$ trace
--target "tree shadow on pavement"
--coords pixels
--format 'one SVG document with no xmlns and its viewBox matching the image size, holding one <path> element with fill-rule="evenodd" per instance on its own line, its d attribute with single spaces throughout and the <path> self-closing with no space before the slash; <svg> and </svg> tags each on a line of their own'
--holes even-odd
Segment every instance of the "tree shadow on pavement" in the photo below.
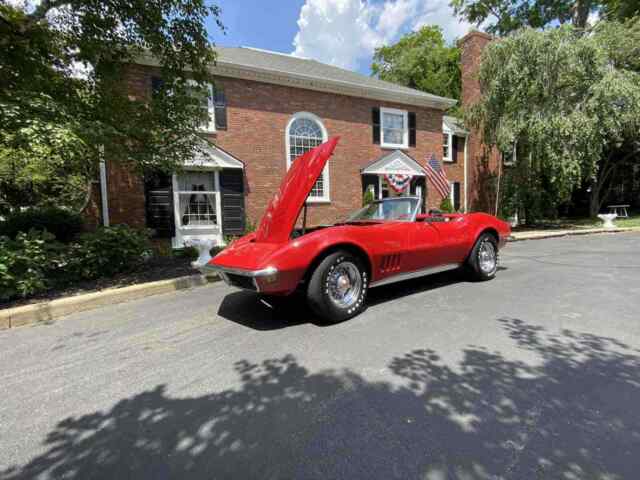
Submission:
<svg viewBox="0 0 640 480">
<path fill-rule="evenodd" d="M 0 475 L 4 479 L 48 478 L 83 479 L 251 478 L 440 479 L 606 479 L 634 479 L 640 468 L 640 359 L 638 352 L 613 339 L 568 331 L 554 334 L 520 320 L 507 318 L 499 320 L 514 344 L 508 355 L 473 346 L 467 347 L 459 364 L 446 364 L 437 353 L 425 347 L 390 360 L 391 382 L 371 381 L 350 370 L 309 372 L 292 355 L 255 364 L 245 360 L 234 364 L 242 384 L 236 388 L 188 398 L 169 397 L 164 386 L 119 401 L 111 410 L 62 420 L 44 441 L 45 453 Z M 530 352 L 537 361 L 511 359 L 520 348 Z"/>
</svg>

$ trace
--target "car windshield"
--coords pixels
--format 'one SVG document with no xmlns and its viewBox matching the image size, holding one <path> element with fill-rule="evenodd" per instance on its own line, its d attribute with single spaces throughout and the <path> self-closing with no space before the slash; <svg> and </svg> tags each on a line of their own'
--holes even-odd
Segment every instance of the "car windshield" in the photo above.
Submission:
<svg viewBox="0 0 640 480">
<path fill-rule="evenodd" d="M 374 202 L 357 211 L 348 218 L 347 222 L 370 221 L 413 221 L 419 204 L 418 198 L 412 197 L 400 197 L 402 198 L 385 199 Z"/>
</svg>

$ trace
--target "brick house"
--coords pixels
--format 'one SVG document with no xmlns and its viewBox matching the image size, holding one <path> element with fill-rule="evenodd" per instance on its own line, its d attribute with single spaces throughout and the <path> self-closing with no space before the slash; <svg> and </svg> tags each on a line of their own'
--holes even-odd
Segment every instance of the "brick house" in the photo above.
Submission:
<svg viewBox="0 0 640 480">
<path fill-rule="evenodd" d="M 210 121 L 202 129 L 204 153 L 186 162 L 184 172 L 171 176 L 149 175 L 143 178 L 108 159 L 101 167 L 99 221 L 105 224 L 125 223 L 137 227 L 153 227 L 158 237 L 170 239 L 173 247 L 179 249 L 187 239 L 207 237 L 222 243 L 225 236 L 243 233 L 246 221 L 257 223 L 291 162 L 301 153 L 334 135 L 342 139 L 328 165 L 309 196 L 308 223 L 312 225 L 331 223 L 360 207 L 364 191 L 370 190 L 376 198 L 405 194 L 421 195 L 424 209 L 439 207 L 441 199 L 425 178 L 424 164 L 432 154 L 441 160 L 451 184 L 451 199 L 456 209 L 468 211 L 475 208 L 481 186 L 478 182 L 479 145 L 457 120 L 444 114 L 456 101 L 379 80 L 314 61 L 256 49 L 217 47 L 217 65 L 210 67 L 216 83 L 205 105 Z M 141 97 L 149 95 L 158 76 L 158 68 L 150 58 L 128 66 L 126 87 L 130 95 Z M 478 67 L 478 47 L 487 38 L 474 32 L 463 39 L 463 71 Z M 389 186 L 388 175 L 411 174 L 411 180 L 405 190 L 399 193 Z M 476 95 L 472 73 L 463 74 L 463 101 Z"/>
</svg>

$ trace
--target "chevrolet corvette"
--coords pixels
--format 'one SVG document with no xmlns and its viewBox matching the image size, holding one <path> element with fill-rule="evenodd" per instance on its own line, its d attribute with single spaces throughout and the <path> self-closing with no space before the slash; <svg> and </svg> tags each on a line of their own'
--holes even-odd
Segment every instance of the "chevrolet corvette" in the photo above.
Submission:
<svg viewBox="0 0 640 480">
<path fill-rule="evenodd" d="M 333 225 L 306 228 L 306 199 L 336 146 L 339 138 L 333 138 L 296 159 L 292 164 L 266 211 L 256 231 L 234 241 L 201 269 L 206 274 L 217 272 L 228 285 L 255 291 L 266 297 L 283 297 L 298 291 L 304 293 L 312 310 L 325 321 L 334 322 L 347 320 L 365 309 L 367 293 L 370 288 L 451 269 L 465 268 L 475 280 L 488 280 L 494 277 L 498 268 L 498 252 L 505 244 L 510 233 L 510 225 L 486 213 L 449 214 L 433 211 L 427 214 L 419 213 L 421 202 L 419 197 L 404 196 L 377 200 L 357 211 L 345 220 Z"/>
</svg>

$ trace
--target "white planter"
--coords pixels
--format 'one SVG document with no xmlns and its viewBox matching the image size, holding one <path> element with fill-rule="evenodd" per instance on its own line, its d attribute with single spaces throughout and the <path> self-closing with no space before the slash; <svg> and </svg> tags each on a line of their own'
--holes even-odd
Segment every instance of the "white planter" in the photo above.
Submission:
<svg viewBox="0 0 640 480">
<path fill-rule="evenodd" d="M 190 264 L 192 267 L 197 269 L 207 264 L 212 258 L 210 254 L 210 251 L 216 243 L 214 239 L 198 238 L 193 238 L 185 241 L 184 245 L 188 247 L 193 247 L 197 249 L 199 254 L 198 258 Z"/>
<path fill-rule="evenodd" d="M 617 214 L 613 213 L 614 214 L 599 214 L 598 216 L 603 222 L 603 227 L 611 229 L 612 228 L 616 228 L 615 224 L 612 222 L 617 218 Z"/>
</svg>

